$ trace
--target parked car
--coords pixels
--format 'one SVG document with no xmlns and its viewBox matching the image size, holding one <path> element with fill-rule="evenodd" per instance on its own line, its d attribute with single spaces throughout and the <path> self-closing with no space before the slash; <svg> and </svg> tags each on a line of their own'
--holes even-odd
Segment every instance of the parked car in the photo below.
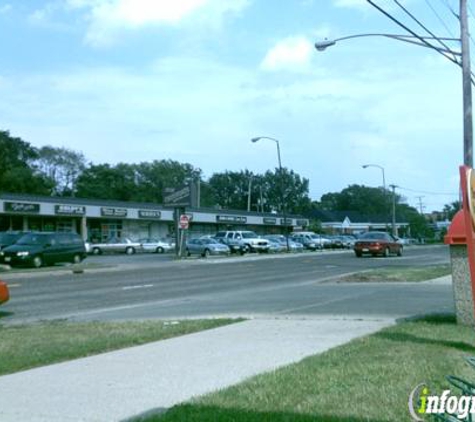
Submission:
<svg viewBox="0 0 475 422">
<path fill-rule="evenodd" d="M 186 247 L 186 252 L 188 256 L 195 254 L 200 255 L 205 258 L 211 255 L 228 255 L 231 253 L 229 247 L 215 239 L 208 239 L 192 239 L 187 242 Z"/>
<path fill-rule="evenodd" d="M 248 248 L 242 239 L 235 239 L 233 235 L 230 235 L 228 231 L 219 231 L 214 237 L 214 239 L 228 246 L 232 254 L 233 253 L 237 253 L 242 255 L 248 252 Z"/>
<path fill-rule="evenodd" d="M 0 250 L 8 246 L 15 244 L 20 238 L 26 234 L 27 234 L 27 232 L 21 231 L 8 231 L 4 232 L 0 232 Z"/>
<path fill-rule="evenodd" d="M 283 250 L 286 251 L 287 249 L 287 240 L 285 236 L 283 235 L 267 235 L 263 237 L 267 239 L 270 241 L 278 242 L 279 243 L 283 246 Z M 300 243 L 296 242 L 289 237 L 288 241 L 289 249 L 292 252 L 300 252 L 304 250 L 304 246 Z"/>
<path fill-rule="evenodd" d="M 252 231 L 221 231 L 223 232 L 218 232 L 215 236 L 216 239 L 223 239 L 225 243 L 231 247 L 245 248 L 245 251 L 254 252 L 268 252 L 269 248 L 269 243 L 267 239 L 260 238 L 257 234 Z"/>
<path fill-rule="evenodd" d="M 23 236 L 13 245 L 7 247 L 0 251 L 0 259 L 3 263 L 14 266 L 17 265 L 29 265 L 38 268 L 44 265 L 51 265 L 60 262 L 67 262 L 80 263 L 86 256 L 86 252 L 85 245 L 81 237 L 75 233 L 49 232 L 31 232 Z"/>
<path fill-rule="evenodd" d="M 161 254 L 162 253 L 169 252 L 175 249 L 175 243 L 167 239 L 144 238 L 138 241 L 141 246 L 141 250 L 145 252 L 152 252 Z"/>
<path fill-rule="evenodd" d="M 276 253 L 285 252 L 286 250 L 286 245 L 282 244 L 276 240 L 274 239 L 270 239 L 266 237 L 269 243 L 269 247 L 268 252 L 271 253 Z"/>
<path fill-rule="evenodd" d="M 2 281 L 0 281 L 0 304 L 2 304 L 8 301 L 9 299 L 9 291 L 8 287 L 6 283 Z"/>
<path fill-rule="evenodd" d="M 403 245 L 397 241 L 397 239 L 389 234 L 384 232 L 372 231 L 374 232 L 368 232 L 363 235 L 355 242 L 354 251 L 356 256 L 360 257 L 364 254 L 370 254 L 373 256 L 382 255 L 387 257 L 391 254 L 395 254 L 398 256 L 402 256 L 403 250 Z"/>
<path fill-rule="evenodd" d="M 133 241 L 127 238 L 112 238 L 102 243 L 89 243 L 87 246 L 88 252 L 95 255 L 99 255 L 103 253 L 124 253 L 128 255 L 131 255 L 137 252 L 141 248 L 141 244 L 139 242 Z"/>
<path fill-rule="evenodd" d="M 302 244 L 306 249 L 313 250 L 322 249 L 330 246 L 330 240 L 320 235 L 316 234 L 312 232 L 293 232 L 291 238 L 295 241 Z"/>
</svg>

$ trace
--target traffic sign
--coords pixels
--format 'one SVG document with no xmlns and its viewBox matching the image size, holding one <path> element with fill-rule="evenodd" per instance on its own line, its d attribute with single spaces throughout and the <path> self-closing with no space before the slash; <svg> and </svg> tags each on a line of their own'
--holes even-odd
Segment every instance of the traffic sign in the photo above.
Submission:
<svg viewBox="0 0 475 422">
<path fill-rule="evenodd" d="M 183 230 L 187 230 L 189 227 L 189 216 L 185 214 L 181 214 L 179 220 L 179 227 Z"/>
</svg>

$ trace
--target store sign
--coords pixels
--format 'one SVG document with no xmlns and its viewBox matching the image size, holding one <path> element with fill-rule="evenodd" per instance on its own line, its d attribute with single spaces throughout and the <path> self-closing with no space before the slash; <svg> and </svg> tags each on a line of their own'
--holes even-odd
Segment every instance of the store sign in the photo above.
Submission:
<svg viewBox="0 0 475 422">
<path fill-rule="evenodd" d="M 297 219 L 296 222 L 297 225 L 300 226 L 307 226 L 309 222 L 307 219 Z"/>
<path fill-rule="evenodd" d="M 195 183 L 191 183 L 189 184 L 183 185 L 177 188 L 165 188 L 163 198 L 163 202 L 164 206 L 171 207 L 195 207 L 197 204 L 197 189 Z"/>
<path fill-rule="evenodd" d="M 247 221 L 247 217 L 236 216 L 224 215 L 217 215 L 216 217 L 216 221 L 220 223 L 246 223 Z"/>
<path fill-rule="evenodd" d="M 265 217 L 264 216 L 263 221 L 264 224 L 275 225 L 277 224 L 277 219 L 275 218 Z"/>
<path fill-rule="evenodd" d="M 101 210 L 101 216 L 106 217 L 127 217 L 127 209 L 121 208 L 102 207 Z"/>
<path fill-rule="evenodd" d="M 161 211 L 155 210 L 139 210 L 138 213 L 139 218 L 146 219 L 160 219 L 161 217 Z"/>
<path fill-rule="evenodd" d="M 4 205 L 4 211 L 6 212 L 21 213 L 34 213 L 36 214 L 40 212 L 40 204 L 32 203 L 9 202 L 5 202 Z"/>
<path fill-rule="evenodd" d="M 58 215 L 67 215 L 80 216 L 84 216 L 86 212 L 86 210 L 85 206 L 67 205 L 55 205 L 55 214 Z"/>
<path fill-rule="evenodd" d="M 293 220 L 291 218 L 283 219 L 284 218 L 280 219 L 280 225 L 292 226 Z"/>
</svg>

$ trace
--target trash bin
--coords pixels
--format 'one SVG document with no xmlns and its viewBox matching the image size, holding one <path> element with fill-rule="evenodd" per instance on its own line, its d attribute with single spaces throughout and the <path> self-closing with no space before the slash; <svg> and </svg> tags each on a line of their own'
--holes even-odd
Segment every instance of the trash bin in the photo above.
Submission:
<svg viewBox="0 0 475 422">
<path fill-rule="evenodd" d="M 471 278 L 468 257 L 464 214 L 461 209 L 454 217 L 446 235 L 444 239 L 444 243 L 449 245 L 452 271 L 452 280 L 457 322 L 460 324 L 475 327 L 474 309 Z"/>
</svg>

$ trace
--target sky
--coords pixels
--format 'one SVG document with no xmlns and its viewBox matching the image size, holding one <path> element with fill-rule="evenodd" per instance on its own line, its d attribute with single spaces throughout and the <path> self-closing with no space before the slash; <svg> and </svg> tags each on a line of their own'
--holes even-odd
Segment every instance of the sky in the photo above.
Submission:
<svg viewBox="0 0 475 422">
<path fill-rule="evenodd" d="M 310 180 L 310 197 L 316 201 L 326 192 L 338 192 L 351 184 L 382 187 L 382 170 L 378 167 L 361 168 L 365 163 L 383 167 L 387 185 L 397 184 L 396 192 L 405 197 L 408 203 L 430 213 L 459 198 L 458 166 L 463 164 L 462 78 L 460 67 L 433 50 L 382 37 L 369 37 L 344 40 L 320 53 L 313 47 L 316 41 L 366 33 L 408 34 L 364 0 L 0 0 L 0 128 L 38 147 L 49 145 L 81 151 L 91 163 L 140 162 L 167 159 L 185 162 L 202 169 L 205 177 L 227 170 L 262 173 L 277 166 L 276 144 L 266 139 L 251 144 L 251 137 L 268 136 L 280 140 L 282 164 Z M 404 7 L 437 36 L 455 38 L 459 37 L 458 0 L 401 0 Z M 420 35 L 425 31 L 392 0 L 374 0 Z M 472 8 L 470 4 L 470 26 L 475 25 Z M 449 47 L 460 50 L 456 42 Z"/>
</svg>

